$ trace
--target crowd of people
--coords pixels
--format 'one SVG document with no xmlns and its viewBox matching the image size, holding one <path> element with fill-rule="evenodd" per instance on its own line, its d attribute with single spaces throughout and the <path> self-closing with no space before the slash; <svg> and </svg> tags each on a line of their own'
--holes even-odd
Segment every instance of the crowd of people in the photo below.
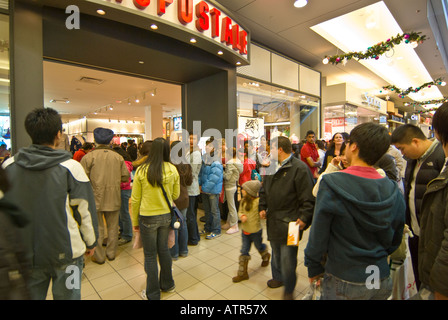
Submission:
<svg viewBox="0 0 448 320">
<path fill-rule="evenodd" d="M 299 229 L 299 238 L 309 228 L 309 237 L 305 252 L 305 261 L 311 288 L 319 293 L 320 299 L 391 299 L 394 284 L 391 275 L 391 256 L 404 245 L 409 248 L 418 293 L 412 299 L 448 299 L 448 202 L 447 191 L 448 127 L 448 103 L 444 103 L 433 117 L 434 139 L 428 139 L 417 126 L 407 124 L 399 127 L 390 134 L 384 126 L 372 123 L 359 124 L 349 134 L 335 133 L 328 146 L 310 130 L 300 146 L 293 144 L 287 137 L 277 136 L 268 142 L 264 136 L 257 150 L 249 139 L 240 147 L 228 147 L 224 139 L 208 138 L 204 151 L 198 147 L 198 135 L 190 134 L 189 141 L 168 141 L 161 137 L 137 146 L 110 145 L 115 133 L 108 128 L 95 128 L 94 143 L 85 142 L 75 154 L 57 148 L 63 138 L 61 117 L 53 108 L 37 109 L 26 116 L 25 128 L 32 140 L 32 146 L 21 149 L 3 163 L 0 178 L 1 187 L 0 202 L 2 250 L 13 257 L 14 270 L 0 270 L 9 274 L 9 280 L 0 282 L 0 299 L 45 299 L 51 280 L 54 299 L 80 299 L 81 272 L 68 275 L 67 268 L 83 269 L 85 255 L 98 265 L 115 259 L 118 246 L 139 239 L 143 250 L 147 282 L 142 295 L 149 300 L 160 300 L 161 293 L 176 290 L 171 263 L 181 257 L 188 257 L 188 246 L 196 246 L 201 241 L 212 241 L 225 233 L 229 235 L 241 233 L 241 249 L 234 282 L 249 281 L 248 267 L 252 242 L 260 255 L 263 267 L 271 266 L 272 278 L 266 284 L 272 288 L 283 287 L 283 298 L 291 301 L 297 280 L 298 246 L 288 243 L 291 228 Z M 204 212 L 203 228 L 199 222 L 197 211 L 200 205 Z M 266 220 L 267 243 L 263 241 L 262 219 Z M 176 218 L 174 207 L 182 217 L 180 226 L 173 224 Z M 67 276 L 72 276 L 72 285 L 67 285 Z M 413 234 L 408 243 L 407 230 Z"/>
</svg>

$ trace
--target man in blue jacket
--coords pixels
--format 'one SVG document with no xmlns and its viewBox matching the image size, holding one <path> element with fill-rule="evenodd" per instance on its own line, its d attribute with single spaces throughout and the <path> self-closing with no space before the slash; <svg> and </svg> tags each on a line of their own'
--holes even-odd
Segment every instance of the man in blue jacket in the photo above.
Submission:
<svg viewBox="0 0 448 320">
<path fill-rule="evenodd" d="M 34 109 L 25 119 L 25 128 L 32 140 L 32 146 L 20 149 L 18 153 L 3 163 L 12 188 L 5 194 L 5 198 L 19 205 L 22 210 L 29 215 L 30 221 L 23 229 L 24 245 L 32 266 L 29 284 L 31 299 L 45 300 L 50 282 L 52 280 L 52 293 L 55 300 L 81 299 L 81 279 L 84 254 L 92 255 L 96 246 L 98 237 L 96 207 L 92 188 L 83 168 L 80 163 L 73 159 L 70 152 L 63 150 L 56 150 L 62 131 L 62 122 L 59 114 L 51 108 Z"/>
<path fill-rule="evenodd" d="M 405 202 L 396 182 L 380 175 L 373 166 L 388 149 L 390 137 L 386 128 L 373 123 L 364 123 L 352 129 L 346 151 L 346 155 L 350 168 L 323 176 L 316 199 L 316 205 L 308 243 L 305 252 L 305 265 L 311 282 L 318 280 L 323 276 L 321 298 L 330 300 L 343 299 L 387 299 L 392 291 L 392 285 L 387 257 L 397 249 L 402 240 L 405 217 Z"/>
<path fill-rule="evenodd" d="M 221 234 L 221 221 L 219 207 L 219 197 L 222 190 L 223 182 L 223 167 L 217 153 L 217 141 L 212 138 L 206 141 L 206 152 L 203 156 L 203 161 L 198 178 L 201 189 L 202 202 L 206 218 L 204 229 L 200 234 L 206 234 L 206 239 L 210 240 L 219 237 Z"/>
</svg>

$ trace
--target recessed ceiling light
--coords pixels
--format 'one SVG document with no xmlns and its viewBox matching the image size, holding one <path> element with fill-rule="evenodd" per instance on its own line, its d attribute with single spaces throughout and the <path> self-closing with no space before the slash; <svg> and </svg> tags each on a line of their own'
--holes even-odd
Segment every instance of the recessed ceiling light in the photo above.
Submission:
<svg viewBox="0 0 448 320">
<path fill-rule="evenodd" d="M 191 38 L 190 41 L 192 43 L 196 43 L 197 41 L 195 38 Z"/>
<path fill-rule="evenodd" d="M 235 63 L 237 64 L 235 65 L 241 65 L 241 62 L 239 61 Z"/>
<path fill-rule="evenodd" d="M 307 5 L 307 0 L 296 0 L 294 4 L 294 7 L 301 8 Z"/>
<path fill-rule="evenodd" d="M 218 51 L 217 55 L 218 54 L 219 55 L 223 55 L 223 52 L 222 51 Z"/>
<path fill-rule="evenodd" d="M 139 64 L 144 64 L 146 62 L 142 61 L 139 61 Z"/>
<path fill-rule="evenodd" d="M 105 15 L 106 13 L 104 10 L 100 9 L 99 8 L 96 12 L 101 15 Z"/>
<path fill-rule="evenodd" d="M 157 30 L 158 28 L 158 26 L 156 24 L 152 24 L 150 28 L 154 30 Z"/>
</svg>

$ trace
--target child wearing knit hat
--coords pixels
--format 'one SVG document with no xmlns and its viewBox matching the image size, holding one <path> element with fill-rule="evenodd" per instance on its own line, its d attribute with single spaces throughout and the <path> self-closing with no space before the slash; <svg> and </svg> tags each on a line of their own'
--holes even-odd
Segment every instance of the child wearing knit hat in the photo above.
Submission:
<svg viewBox="0 0 448 320">
<path fill-rule="evenodd" d="M 237 276 L 232 278 L 232 282 L 238 282 L 249 279 L 247 269 L 250 258 L 249 252 L 251 247 L 252 241 L 262 257 L 262 262 L 261 266 L 265 267 L 269 265 L 270 253 L 268 252 L 266 244 L 263 243 L 262 236 L 262 231 L 258 207 L 259 203 L 258 193 L 261 187 L 260 181 L 256 180 L 251 180 L 246 182 L 242 186 L 242 191 L 243 197 L 240 203 L 238 215 L 242 223 L 241 225 L 242 233 L 242 245 L 241 254 L 239 258 L 239 267 Z"/>
</svg>

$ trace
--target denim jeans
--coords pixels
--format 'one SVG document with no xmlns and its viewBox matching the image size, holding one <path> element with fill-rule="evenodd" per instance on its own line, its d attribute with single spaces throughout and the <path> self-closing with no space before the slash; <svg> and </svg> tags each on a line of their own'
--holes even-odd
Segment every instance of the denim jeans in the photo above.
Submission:
<svg viewBox="0 0 448 320">
<path fill-rule="evenodd" d="M 84 259 L 84 255 L 73 260 L 70 264 L 57 267 L 47 266 L 49 267 L 32 267 L 29 284 L 31 299 L 36 300 L 45 300 L 47 295 L 48 290 L 50 283 L 50 279 L 52 282 L 52 292 L 54 300 L 81 300 L 81 282 Z"/>
<path fill-rule="evenodd" d="M 242 244 L 241 255 L 245 255 L 250 256 L 249 252 L 251 247 L 252 242 L 253 242 L 257 250 L 260 252 L 264 251 L 266 248 L 266 244 L 263 243 L 262 236 L 262 230 L 259 231 L 255 233 L 252 233 L 248 235 L 243 232 L 242 233 Z"/>
<path fill-rule="evenodd" d="M 288 246 L 282 242 L 270 241 L 272 253 L 271 267 L 272 275 L 274 280 L 282 281 L 284 285 L 284 292 L 287 294 L 293 293 L 294 289 L 296 285 L 297 278 L 296 273 L 297 262 L 298 248 L 297 246 Z"/>
<path fill-rule="evenodd" d="M 174 287 L 174 282 L 172 274 L 172 260 L 168 246 L 168 237 L 171 220 L 171 213 L 153 216 L 139 216 L 139 223 L 144 255 L 144 267 L 147 275 L 146 294 L 148 300 L 160 300 L 160 290 L 168 290 Z M 158 267 L 160 263 L 160 280 Z"/>
<path fill-rule="evenodd" d="M 322 288 L 321 300 L 387 300 L 392 293 L 392 281 L 390 277 L 384 279 L 380 281 L 380 289 L 371 288 L 373 289 L 368 289 L 365 283 L 356 283 L 343 280 L 330 274 L 325 273 L 321 284 Z"/>
<path fill-rule="evenodd" d="M 186 216 L 187 208 L 180 210 L 184 218 L 184 220 L 179 229 L 175 230 L 175 242 L 174 246 L 170 249 L 170 251 L 172 258 L 176 258 L 180 255 L 182 255 L 186 256 L 188 253 L 188 230 L 186 222 Z"/>
<path fill-rule="evenodd" d="M 216 234 L 221 234 L 221 220 L 219 206 L 219 194 L 210 194 L 202 193 L 202 200 L 204 212 L 205 212 L 206 220 L 204 227 L 205 232 L 212 232 Z"/>
<path fill-rule="evenodd" d="M 121 238 L 125 239 L 126 240 L 132 240 L 133 235 L 132 224 L 129 211 L 129 200 L 131 196 L 132 190 L 130 189 L 128 190 L 121 190 L 121 206 L 119 218 L 119 226 L 121 233 Z"/>
<path fill-rule="evenodd" d="M 197 215 L 196 204 L 198 200 L 197 201 L 197 196 L 189 196 L 189 205 L 187 209 L 186 217 L 188 233 L 188 242 L 192 244 L 197 244 L 200 240 L 199 229 L 198 231 Z"/>
</svg>

